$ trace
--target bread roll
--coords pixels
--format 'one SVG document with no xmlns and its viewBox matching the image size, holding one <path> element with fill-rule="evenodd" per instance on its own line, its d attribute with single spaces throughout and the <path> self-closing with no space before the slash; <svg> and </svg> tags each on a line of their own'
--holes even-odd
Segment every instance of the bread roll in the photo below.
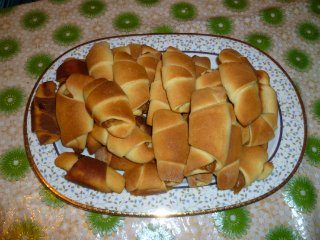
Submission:
<svg viewBox="0 0 320 240">
<path fill-rule="evenodd" d="M 162 75 L 163 85 L 167 95 L 168 101 L 172 111 L 182 113 L 186 113 L 190 112 L 190 105 L 191 95 L 195 88 L 195 80 L 196 74 L 195 69 L 195 65 L 191 57 L 188 56 L 179 50 L 170 46 L 163 54 L 162 59 L 163 64 L 162 71 Z"/>
<path fill-rule="evenodd" d="M 162 109 L 154 112 L 153 123 L 153 127 L 152 140 L 154 148 L 155 157 L 157 162 L 157 167 L 159 175 L 161 180 L 165 181 L 168 186 L 176 185 L 182 181 L 184 176 L 183 173 L 186 163 L 188 156 L 189 151 L 188 136 L 188 126 L 186 120 L 178 113 L 173 112 L 169 110 Z"/>
<path fill-rule="evenodd" d="M 226 90 L 228 96 L 230 100 L 234 105 L 235 114 L 238 120 L 244 127 L 247 126 L 260 116 L 262 108 L 260 99 L 256 73 L 251 65 L 245 57 L 240 55 L 237 51 L 230 49 L 225 49 L 220 52 L 218 57 L 220 62 L 219 66 L 219 70 L 222 84 Z"/>
<path fill-rule="evenodd" d="M 128 137 L 123 139 L 119 138 L 109 135 L 107 141 L 107 145 L 108 150 L 114 154 L 119 157 L 124 157 L 136 163 L 145 163 L 149 162 L 154 159 L 154 152 L 151 141 L 151 136 L 142 131 L 139 127 L 135 126 L 132 132 Z"/>
<path fill-rule="evenodd" d="M 68 152 L 66 152 L 59 155 L 55 161 L 56 166 L 63 169 L 67 171 L 65 178 L 70 181 L 86 187 L 94 189 L 103 192 L 113 192 L 120 193 L 123 191 L 125 184 L 125 180 L 123 176 L 118 173 L 110 167 L 108 167 L 106 163 L 90 157 L 82 155 L 78 155 Z"/>
<path fill-rule="evenodd" d="M 139 64 L 128 54 L 124 52 L 117 52 L 114 57 L 114 62 L 113 66 L 114 78 L 115 82 L 120 86 L 128 97 L 134 115 L 142 115 L 143 111 L 142 110 L 144 106 L 149 100 L 150 95 L 149 92 L 149 87 L 150 85 L 147 73 L 144 67 Z"/>
<path fill-rule="evenodd" d="M 97 152 L 96 151 L 102 147 L 101 143 L 95 139 L 92 135 L 92 132 L 90 132 L 87 137 L 87 139 L 86 146 L 89 154 L 93 154 Z"/>
<path fill-rule="evenodd" d="M 61 138 L 62 144 L 66 147 L 72 148 L 77 152 L 81 152 L 85 148 L 88 134 L 92 130 L 94 121 L 88 112 L 85 105 L 83 97 L 83 89 L 85 86 L 93 81 L 93 78 L 85 75 L 77 74 L 72 74 L 66 81 L 59 89 L 56 95 L 56 114 L 57 120 L 61 133 Z"/>
<path fill-rule="evenodd" d="M 257 72 L 259 89 L 259 93 L 262 105 L 262 112 L 260 116 L 254 121 L 244 130 L 249 132 L 246 137 L 245 144 L 248 146 L 255 146 L 264 144 L 274 138 L 274 133 L 277 127 L 278 110 L 277 97 L 276 93 L 270 85 L 269 81 L 270 81 L 268 74 L 264 71 L 260 70 Z"/>
<path fill-rule="evenodd" d="M 187 178 L 188 183 L 189 187 L 199 187 L 209 185 L 212 181 L 213 175 L 210 173 L 200 173 L 202 174 L 197 174 L 189 176 Z"/>
<path fill-rule="evenodd" d="M 230 145 L 230 138 L 232 130 L 232 118 L 230 110 L 230 103 L 227 103 L 226 93 L 222 87 L 218 87 L 214 89 L 206 88 L 195 91 L 192 95 L 191 106 L 191 112 L 189 118 L 189 143 L 191 147 L 185 171 L 186 176 L 205 172 L 203 167 L 216 161 L 216 171 L 220 169 L 227 164 L 229 147 Z"/>
<path fill-rule="evenodd" d="M 157 66 L 155 78 L 154 82 L 151 83 L 150 94 L 150 102 L 147 117 L 147 124 L 151 126 L 152 126 L 153 119 L 153 115 L 157 110 L 164 109 L 170 109 L 166 93 L 163 87 L 162 78 L 161 73 L 162 63 L 163 62 L 159 61 Z"/>
<path fill-rule="evenodd" d="M 137 62 L 138 63 L 144 67 L 147 73 L 149 81 L 152 82 L 154 81 L 155 75 L 156 70 L 158 62 L 159 62 L 161 57 L 161 53 L 157 50 L 150 47 L 146 45 L 142 45 L 141 53 L 143 53 L 138 57 Z"/>
<path fill-rule="evenodd" d="M 195 88 L 196 90 L 206 88 L 206 87 L 213 88 L 220 86 L 222 86 L 219 70 L 209 70 L 204 72 L 196 79 Z"/>
<path fill-rule="evenodd" d="M 259 145 L 261 146 L 243 147 L 243 148 L 239 163 L 240 165 L 239 167 L 240 171 L 236 186 L 234 189 L 235 192 L 239 192 L 243 187 L 247 187 L 253 182 L 258 179 L 262 179 L 267 177 L 271 172 L 273 168 L 272 163 L 268 162 L 267 148 L 266 145 Z"/>
<path fill-rule="evenodd" d="M 131 55 L 132 58 L 136 60 L 142 53 L 142 49 L 143 45 L 139 44 L 132 43 L 125 46 L 121 46 L 113 48 L 112 51 L 114 55 L 119 52 L 124 52 L 130 55 Z"/>
<path fill-rule="evenodd" d="M 32 131 L 36 134 L 39 141 L 40 145 L 52 143 L 60 139 L 60 130 L 57 122 L 56 115 L 56 100 L 55 93 L 56 89 L 56 85 L 53 81 L 49 81 L 43 83 L 39 85 L 34 97 L 31 107 L 31 127 Z"/>
<path fill-rule="evenodd" d="M 95 154 L 95 158 L 99 160 L 107 163 L 107 165 L 116 170 L 126 171 L 132 168 L 141 165 L 136 163 L 135 163 L 125 158 L 120 158 L 108 151 L 106 147 L 101 147 Z"/>
<path fill-rule="evenodd" d="M 192 57 L 192 59 L 194 62 L 195 63 L 196 77 L 198 77 L 204 72 L 210 69 L 211 67 L 211 62 L 209 58 L 208 57 L 204 57 L 196 56 L 196 55 Z"/>
<path fill-rule="evenodd" d="M 73 58 L 68 58 L 59 66 L 56 72 L 56 80 L 61 84 L 63 84 L 68 77 L 72 74 L 76 73 L 85 75 L 89 75 L 86 63 L 84 60 L 81 60 Z"/>
<path fill-rule="evenodd" d="M 124 175 L 126 183 L 126 187 L 127 191 L 134 195 L 141 196 L 157 194 L 162 193 L 167 191 L 165 183 L 160 179 L 157 171 L 157 167 L 155 163 L 147 163 L 142 165 L 132 168 L 126 171 Z"/>
<path fill-rule="evenodd" d="M 89 51 L 88 55 L 86 56 L 86 60 L 87 66 L 89 73 L 89 75 L 96 79 L 100 78 L 104 78 L 111 81 L 113 80 L 113 73 L 112 69 L 113 63 L 113 55 L 108 42 L 103 41 L 105 42 L 99 42 L 94 44 Z"/>
<path fill-rule="evenodd" d="M 120 138 L 124 138 L 130 135 L 135 126 L 135 120 L 127 96 L 119 86 L 119 85 L 114 82 L 103 79 L 96 79 L 85 87 L 83 92 L 85 99 L 86 106 L 93 117 L 99 125 L 105 127 L 109 133 L 115 136 Z"/>
</svg>

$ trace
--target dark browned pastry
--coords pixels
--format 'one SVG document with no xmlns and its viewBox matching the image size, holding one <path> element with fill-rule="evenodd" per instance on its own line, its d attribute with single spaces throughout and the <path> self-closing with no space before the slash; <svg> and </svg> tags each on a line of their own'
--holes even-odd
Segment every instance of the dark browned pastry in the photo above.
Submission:
<svg viewBox="0 0 320 240">
<path fill-rule="evenodd" d="M 51 81 L 40 84 L 37 90 L 31 106 L 31 119 L 32 131 L 36 133 L 38 139 L 41 145 L 45 144 L 49 144 L 54 142 L 60 139 L 60 132 L 56 117 L 56 96 L 55 98 L 56 85 L 54 82 Z"/>
<path fill-rule="evenodd" d="M 106 163 L 90 157 L 69 152 L 66 152 L 59 155 L 55 161 L 56 166 L 63 169 L 67 171 L 65 178 L 70 181 L 86 187 L 94 189 L 103 192 L 113 192 L 120 193 L 124 190 L 125 182 L 124 177 L 106 164 Z"/>
<path fill-rule="evenodd" d="M 71 74 L 76 73 L 86 75 L 88 75 L 88 71 L 87 66 L 85 61 L 73 58 L 68 58 L 59 66 L 56 72 L 56 79 L 60 84 L 60 85 L 64 83 L 65 81 Z"/>
</svg>

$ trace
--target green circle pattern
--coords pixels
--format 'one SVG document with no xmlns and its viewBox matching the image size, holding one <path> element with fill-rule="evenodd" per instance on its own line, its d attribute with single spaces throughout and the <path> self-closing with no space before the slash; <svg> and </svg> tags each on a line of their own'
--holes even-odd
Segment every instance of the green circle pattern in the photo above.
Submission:
<svg viewBox="0 0 320 240">
<path fill-rule="evenodd" d="M 314 24 L 310 22 L 303 22 L 299 24 L 297 28 L 298 35 L 304 40 L 312 42 L 319 40 L 320 36 L 319 30 L 317 26 L 317 25 Z"/>
<path fill-rule="evenodd" d="M 40 196 L 42 201 L 43 202 L 48 206 L 55 208 L 62 208 L 60 207 L 64 206 L 64 202 L 62 201 L 53 194 L 50 190 L 46 188 L 42 188 L 39 193 Z"/>
<path fill-rule="evenodd" d="M 141 230 L 137 231 L 137 234 L 136 239 L 139 240 L 148 240 L 152 239 L 167 240 L 174 240 L 175 238 L 171 230 L 166 227 L 159 224 L 153 224 L 149 223 L 147 226 L 142 228 Z"/>
<path fill-rule="evenodd" d="M 237 11 L 245 11 L 243 10 L 247 9 L 248 5 L 249 5 L 247 0 L 224 0 L 223 2 L 224 6 L 232 10 Z"/>
<path fill-rule="evenodd" d="M 25 97 L 23 90 L 17 87 L 8 87 L 6 88 L 1 90 L 0 93 L 0 112 L 9 114 L 11 113 L 15 113 L 22 105 L 24 101 Z"/>
<path fill-rule="evenodd" d="M 176 30 L 172 27 L 168 25 L 159 25 L 161 26 L 154 27 L 152 30 L 153 33 L 174 33 L 175 31 Z"/>
<path fill-rule="evenodd" d="M 266 24 L 275 25 L 279 25 L 283 23 L 284 17 L 283 10 L 277 7 L 268 7 L 270 8 L 266 8 L 261 11 L 261 18 Z"/>
<path fill-rule="evenodd" d="M 222 35 L 227 35 L 232 33 L 233 27 L 233 23 L 230 17 L 218 16 L 218 17 L 214 17 L 209 19 L 208 22 L 208 29 L 209 33 L 213 34 Z"/>
<path fill-rule="evenodd" d="M 14 148 L 9 150 L 8 150 L 0 156 L 0 174 L 5 178 L 8 180 L 13 181 L 23 178 L 29 169 L 29 164 L 26 153 L 23 149 L 19 148 Z"/>
<path fill-rule="evenodd" d="M 285 201 L 287 202 L 290 207 L 294 208 L 298 211 L 304 213 L 308 213 L 312 211 L 315 207 L 317 200 L 317 195 L 315 187 L 312 181 L 308 178 L 304 176 L 297 176 L 292 179 L 291 179 L 287 185 L 285 185 L 284 190 Z"/>
<path fill-rule="evenodd" d="M 309 138 L 308 136 L 306 147 L 305 154 L 308 162 L 312 165 L 318 167 L 320 167 L 320 139 L 316 138 L 317 137 L 310 136 Z"/>
<path fill-rule="evenodd" d="M 320 1 L 318 0 L 312 0 L 308 1 L 310 2 L 310 11 L 315 14 L 319 15 L 320 13 Z"/>
<path fill-rule="evenodd" d="M 301 236 L 300 236 L 296 230 L 291 227 L 285 226 L 286 225 L 281 225 L 273 228 L 269 231 L 265 238 L 265 240 L 281 240 L 279 239 L 288 240 L 302 240 Z"/>
<path fill-rule="evenodd" d="M 320 122 L 320 99 L 318 99 L 313 103 L 312 110 L 313 114 L 318 121 Z"/>
<path fill-rule="evenodd" d="M 95 234 L 106 235 L 111 235 L 112 233 L 117 231 L 119 227 L 123 225 L 123 217 L 114 216 L 110 216 L 98 213 L 92 212 L 91 212 L 87 214 L 87 220 L 90 226 L 94 233 Z"/>
<path fill-rule="evenodd" d="M 99 0 L 85 0 L 80 6 L 80 14 L 86 17 L 91 18 L 97 17 L 103 14 L 106 9 L 106 5 L 103 1 Z"/>
<path fill-rule="evenodd" d="M 246 36 L 246 38 L 245 38 L 248 43 L 259 49 L 263 51 L 267 51 L 271 49 L 272 45 L 272 41 L 271 37 L 264 33 L 256 32 L 255 32 Z"/>
<path fill-rule="evenodd" d="M 197 10 L 195 6 L 193 4 L 186 2 L 179 2 L 174 4 L 173 4 L 170 9 L 170 12 L 171 16 L 177 20 L 182 21 L 187 21 L 191 20 L 195 18 L 197 14 Z"/>
<path fill-rule="evenodd" d="M 21 240 L 25 239 L 32 240 L 37 240 L 44 239 L 44 233 L 41 228 L 39 224 L 29 219 L 28 219 L 21 221 L 11 224 L 7 231 L 5 231 L 3 238 L 5 240 L 12 240 L 10 239 Z"/>
<path fill-rule="evenodd" d="M 159 4 L 159 0 L 136 0 L 137 3 L 144 6 L 149 7 L 156 5 L 158 2 Z"/>
<path fill-rule="evenodd" d="M 309 55 L 305 52 L 299 49 L 295 48 L 291 49 L 289 49 L 285 54 L 285 59 L 288 65 L 298 71 L 304 71 L 308 70 L 311 64 L 311 61 Z"/>
<path fill-rule="evenodd" d="M 6 60 L 9 59 L 15 55 L 20 51 L 20 45 L 17 39 L 8 37 L 10 38 L 4 38 L 0 39 L 0 61 Z"/>
<path fill-rule="evenodd" d="M 60 45 L 69 45 L 73 44 L 77 42 L 81 39 L 82 32 L 80 27 L 78 25 L 72 24 L 66 24 L 59 26 L 53 33 L 53 41 Z"/>
<path fill-rule="evenodd" d="M 51 63 L 53 61 L 52 57 L 48 54 L 44 53 L 40 53 L 32 56 L 28 59 L 26 63 L 25 68 L 28 74 L 34 77 L 39 77 L 44 71 Z"/>
<path fill-rule="evenodd" d="M 220 232 L 224 235 L 229 238 L 238 238 L 244 236 L 247 232 L 249 225 L 251 221 L 249 211 L 245 208 L 235 208 L 237 209 L 233 209 L 215 213 L 213 215 L 213 219 L 218 230 Z"/>
<path fill-rule="evenodd" d="M 136 13 L 132 12 L 124 12 L 116 16 L 116 17 L 113 22 L 113 26 L 116 30 L 126 32 L 130 32 L 136 30 L 140 25 L 140 18 Z"/>
<path fill-rule="evenodd" d="M 22 26 L 27 30 L 35 30 L 40 28 L 45 25 L 48 20 L 48 15 L 45 11 L 37 10 L 32 10 L 28 12 L 22 17 L 21 23 L 22 21 Z"/>
</svg>

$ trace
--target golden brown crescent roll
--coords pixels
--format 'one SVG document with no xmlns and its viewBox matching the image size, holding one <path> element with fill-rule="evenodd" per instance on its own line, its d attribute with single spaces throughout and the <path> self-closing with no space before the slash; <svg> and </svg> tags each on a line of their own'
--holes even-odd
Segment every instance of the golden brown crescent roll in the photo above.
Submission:
<svg viewBox="0 0 320 240">
<path fill-rule="evenodd" d="M 150 82 L 153 82 L 155 77 L 155 74 L 158 62 L 159 62 L 161 57 L 161 53 L 157 50 L 152 48 L 152 47 L 146 45 L 142 45 L 141 53 L 143 53 L 138 57 L 137 62 L 138 63 L 144 67 L 146 71 Z"/>
<path fill-rule="evenodd" d="M 153 81 L 151 84 L 150 91 L 150 102 L 147 117 L 147 124 L 151 126 L 152 126 L 153 116 L 153 115 L 157 110 L 164 109 L 170 109 L 166 93 L 163 87 L 161 73 L 162 63 L 163 62 L 159 61 L 157 66 L 154 83 Z"/>
<path fill-rule="evenodd" d="M 124 52 L 117 52 L 114 57 L 113 71 L 114 73 L 114 80 L 123 90 L 128 97 L 134 115 L 142 115 L 143 113 L 142 109 L 145 104 L 149 101 L 150 94 L 149 93 L 149 84 L 150 84 L 147 73 L 144 67 L 139 64 L 128 54 Z"/>
<path fill-rule="evenodd" d="M 121 46 L 113 48 L 112 51 L 114 55 L 119 52 L 124 52 L 130 55 L 133 59 L 137 59 L 141 54 L 142 53 L 142 49 L 143 45 L 139 44 L 132 43 L 125 46 Z"/>
<path fill-rule="evenodd" d="M 222 84 L 226 90 L 228 96 L 230 100 L 234 105 L 235 114 L 238 120 L 244 127 L 247 126 L 260 116 L 262 108 L 259 94 L 259 90 L 257 82 L 257 77 L 255 71 L 251 65 L 246 58 L 236 51 L 232 49 L 225 49 L 220 52 L 218 57 L 220 62 L 219 66 L 219 70 Z"/>
<path fill-rule="evenodd" d="M 55 94 L 56 88 L 56 84 L 51 81 L 40 84 L 35 94 L 31 107 L 31 124 L 32 132 L 36 133 L 37 137 L 39 141 L 40 145 L 52 143 L 60 139 L 60 132 L 56 117 L 56 99 Z"/>
<path fill-rule="evenodd" d="M 203 167 L 216 161 L 216 171 L 220 169 L 227 164 L 229 147 L 230 143 L 230 138 L 232 130 L 232 118 L 230 109 L 231 109 L 230 103 L 227 103 L 227 99 L 225 91 L 221 86 L 214 89 L 206 88 L 195 91 L 192 95 L 191 106 L 191 112 L 189 118 L 189 143 L 191 146 L 186 168 L 185 171 L 185 176 L 202 173 L 209 173 Z"/>
<path fill-rule="evenodd" d="M 209 185 L 212 181 L 213 176 L 212 173 L 200 173 L 202 174 L 197 174 L 189 176 L 187 178 L 188 183 L 189 187 L 199 187 Z"/>
<path fill-rule="evenodd" d="M 170 110 L 161 109 L 154 113 L 153 122 L 153 127 L 152 140 L 154 148 L 155 157 L 157 162 L 157 167 L 159 175 L 161 180 L 165 181 L 167 185 L 171 186 L 180 183 L 183 179 L 184 176 L 183 173 L 186 163 L 188 156 L 189 151 L 188 136 L 188 125 L 185 119 L 178 113 L 173 112 Z"/>
<path fill-rule="evenodd" d="M 76 73 L 86 75 L 88 75 L 88 71 L 87 66 L 85 61 L 73 58 L 68 58 L 59 66 L 56 72 L 56 80 L 61 84 L 63 84 L 68 77 L 72 74 Z"/>
<path fill-rule="evenodd" d="M 196 79 L 195 88 L 196 90 L 206 88 L 206 87 L 213 88 L 220 86 L 222 86 L 219 70 L 209 70 L 204 72 Z"/>
<path fill-rule="evenodd" d="M 134 195 L 141 196 L 157 194 L 162 193 L 167 191 L 166 185 L 159 177 L 156 164 L 154 163 L 148 163 L 132 168 L 126 171 L 124 175 L 126 183 L 126 187 L 127 191 Z"/>
<path fill-rule="evenodd" d="M 111 81 L 113 80 L 113 73 L 112 69 L 113 61 L 113 55 L 109 45 L 109 43 L 104 41 L 105 42 L 99 42 L 94 44 L 89 51 L 88 55 L 86 56 L 86 60 L 87 66 L 89 73 L 89 75 L 96 79 L 100 78 L 104 78 Z"/>
<path fill-rule="evenodd" d="M 99 125 L 105 127 L 109 133 L 117 137 L 123 138 L 127 137 L 131 133 L 135 126 L 135 120 L 127 97 L 123 91 L 116 82 L 110 81 L 103 79 L 96 79 L 86 86 L 83 93 L 85 100 L 85 104 L 92 116 L 96 121 Z"/>
<path fill-rule="evenodd" d="M 243 187 L 246 187 L 256 180 L 266 178 L 271 172 L 273 168 L 272 163 L 268 162 L 268 158 L 267 149 L 266 145 L 256 146 L 248 147 L 244 146 L 240 157 L 239 166 L 240 171 L 236 186 L 234 189 L 235 192 L 239 192 Z"/>
<path fill-rule="evenodd" d="M 204 57 L 196 56 L 196 55 L 192 57 L 192 59 L 194 62 L 195 63 L 196 77 L 198 77 L 204 72 L 210 69 L 211 67 L 211 62 L 209 58 L 208 57 Z"/>
<path fill-rule="evenodd" d="M 109 166 L 116 170 L 119 170 L 126 171 L 132 168 L 141 165 L 136 163 L 135 163 L 125 158 L 122 158 L 118 157 L 110 152 L 108 150 L 106 147 L 101 147 L 103 148 L 98 149 L 95 154 L 95 158 L 99 160 L 107 163 L 108 165 Z"/>
<path fill-rule="evenodd" d="M 136 163 L 144 163 L 149 162 L 154 159 L 154 151 L 152 145 L 151 136 L 146 133 L 138 127 L 136 125 L 131 134 L 126 138 L 119 138 L 115 137 L 110 134 L 107 140 L 107 145 L 108 150 L 114 154 L 119 157 L 124 157 Z"/>
<path fill-rule="evenodd" d="M 167 95 L 168 101 L 170 105 L 172 111 L 182 113 L 186 113 L 190 112 L 190 105 L 191 95 L 195 88 L 195 80 L 196 74 L 195 69 L 195 65 L 192 58 L 175 48 L 170 47 L 163 53 L 162 60 L 163 64 L 162 71 L 162 77 L 163 85 Z"/>
<path fill-rule="evenodd" d="M 81 151 L 85 148 L 88 134 L 92 131 L 94 121 L 86 109 L 83 97 L 83 88 L 88 84 L 94 80 L 89 76 L 78 74 L 72 74 L 66 81 L 59 89 L 56 95 L 56 115 L 58 124 L 60 128 L 61 134 L 61 138 L 62 144 L 66 147 L 73 148 L 76 152 Z"/>
<path fill-rule="evenodd" d="M 102 146 L 103 145 L 92 136 L 92 132 L 90 132 L 87 137 L 87 139 L 86 146 L 89 153 L 89 154 L 93 154 L 97 152 Z"/>
<path fill-rule="evenodd" d="M 269 81 L 270 81 L 268 74 L 262 70 L 258 70 L 257 73 L 258 78 L 259 92 L 262 105 L 262 112 L 260 116 L 247 127 L 244 131 L 249 131 L 246 135 L 248 139 L 244 140 L 244 141 L 247 146 L 255 146 L 264 144 L 271 140 L 274 136 L 274 133 L 277 127 L 278 110 L 277 97 L 276 93 L 270 85 Z"/>
<path fill-rule="evenodd" d="M 223 190 L 228 189 L 232 189 L 235 185 L 238 179 L 239 171 L 239 161 L 241 156 L 242 150 L 242 129 L 240 124 L 236 120 L 235 114 L 231 105 L 229 105 L 232 119 L 231 131 L 229 147 L 227 160 L 224 167 L 215 173 L 217 180 L 217 188 Z"/>
<path fill-rule="evenodd" d="M 125 184 L 125 180 L 123 176 L 118 173 L 110 167 L 108 167 L 106 163 L 90 157 L 82 155 L 78 155 L 74 153 L 66 152 L 61 154 L 56 158 L 55 162 L 56 166 L 63 169 L 67 171 L 65 178 L 70 181 L 83 186 L 103 192 L 113 192 L 120 193 L 123 191 Z"/>
</svg>

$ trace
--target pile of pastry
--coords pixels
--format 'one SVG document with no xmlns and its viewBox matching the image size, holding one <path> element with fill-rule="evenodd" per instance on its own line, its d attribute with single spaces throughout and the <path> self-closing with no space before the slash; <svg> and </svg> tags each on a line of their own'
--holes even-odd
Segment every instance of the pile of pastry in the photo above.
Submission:
<svg viewBox="0 0 320 240">
<path fill-rule="evenodd" d="M 173 47 L 168 47 L 163 53 L 147 45 L 133 44 L 111 49 L 107 42 L 103 41 L 94 44 L 90 49 L 85 60 L 68 58 L 57 68 L 56 81 L 48 81 L 39 85 L 32 104 L 32 130 L 37 134 L 40 144 L 50 144 L 60 139 L 64 146 L 75 151 L 60 154 L 55 161 L 56 166 L 67 171 L 65 178 L 70 181 L 103 192 L 121 192 L 125 189 L 133 195 L 148 195 L 166 192 L 186 179 L 190 188 L 208 185 L 216 178 L 218 190 L 232 190 L 236 193 L 256 180 L 265 178 L 272 172 L 273 166 L 268 160 L 267 144 L 273 137 L 277 127 L 278 109 L 276 93 L 270 85 L 267 72 L 254 69 L 246 57 L 232 49 L 223 49 L 217 57 L 218 69 L 211 69 L 210 59 L 206 57 L 190 56 Z M 86 149 L 94 158 L 81 154 Z"/>
</svg>

